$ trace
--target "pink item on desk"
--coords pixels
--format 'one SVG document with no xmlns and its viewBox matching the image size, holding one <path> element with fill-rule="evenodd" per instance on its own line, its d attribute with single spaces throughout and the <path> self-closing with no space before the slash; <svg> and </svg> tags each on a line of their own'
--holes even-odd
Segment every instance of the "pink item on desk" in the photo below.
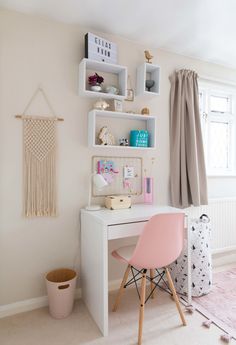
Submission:
<svg viewBox="0 0 236 345">
<path fill-rule="evenodd" d="M 151 177 L 144 177 L 143 187 L 144 193 L 144 202 L 149 204 L 153 204 L 153 178 Z"/>
</svg>

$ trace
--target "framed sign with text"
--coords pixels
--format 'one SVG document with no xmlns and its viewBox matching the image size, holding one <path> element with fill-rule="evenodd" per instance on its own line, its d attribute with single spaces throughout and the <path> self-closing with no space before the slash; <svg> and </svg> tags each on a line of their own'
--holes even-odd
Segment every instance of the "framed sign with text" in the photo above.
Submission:
<svg viewBox="0 0 236 345">
<path fill-rule="evenodd" d="M 117 46 L 116 44 L 98 36 L 91 33 L 87 33 L 85 36 L 85 57 L 93 60 L 105 62 L 113 64 L 117 64 Z"/>
</svg>

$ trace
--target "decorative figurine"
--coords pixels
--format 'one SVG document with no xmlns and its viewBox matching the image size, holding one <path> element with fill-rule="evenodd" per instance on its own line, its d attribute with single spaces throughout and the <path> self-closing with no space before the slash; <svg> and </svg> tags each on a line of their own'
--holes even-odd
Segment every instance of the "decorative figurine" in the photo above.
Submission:
<svg viewBox="0 0 236 345">
<path fill-rule="evenodd" d="M 106 87 L 105 90 L 106 93 L 117 95 L 119 94 L 119 89 L 116 87 L 112 85 L 110 85 Z"/>
<path fill-rule="evenodd" d="M 100 142 L 100 145 L 113 145 L 115 144 L 115 140 L 113 135 L 110 132 L 109 134 L 108 128 L 109 127 L 105 126 L 101 128 L 98 135 L 98 138 Z"/>
<path fill-rule="evenodd" d="M 101 99 L 100 100 L 94 103 L 94 108 L 100 110 L 104 110 L 109 107 L 109 104 L 105 101 Z"/>
<path fill-rule="evenodd" d="M 120 146 L 129 146 L 129 140 L 126 138 L 120 138 L 119 141 Z"/>
<path fill-rule="evenodd" d="M 152 56 L 150 52 L 147 50 L 144 51 L 145 55 L 146 60 L 147 58 L 147 63 L 152 63 L 150 60 L 155 56 Z"/>
<path fill-rule="evenodd" d="M 150 113 L 149 108 L 146 107 L 142 109 L 141 112 L 142 115 L 149 115 Z"/>
</svg>

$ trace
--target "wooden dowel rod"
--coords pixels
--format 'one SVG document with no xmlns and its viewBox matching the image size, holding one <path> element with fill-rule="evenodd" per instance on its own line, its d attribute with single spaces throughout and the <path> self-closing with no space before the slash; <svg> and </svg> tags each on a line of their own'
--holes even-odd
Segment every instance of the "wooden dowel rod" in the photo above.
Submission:
<svg viewBox="0 0 236 345">
<path fill-rule="evenodd" d="M 22 115 L 15 115 L 15 118 L 22 119 Z M 58 121 L 64 121 L 64 118 L 57 118 Z"/>
</svg>

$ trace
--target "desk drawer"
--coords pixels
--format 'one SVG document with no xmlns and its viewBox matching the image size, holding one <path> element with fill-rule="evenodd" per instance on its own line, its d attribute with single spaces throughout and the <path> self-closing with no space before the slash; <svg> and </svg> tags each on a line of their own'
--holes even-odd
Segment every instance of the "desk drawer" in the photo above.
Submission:
<svg viewBox="0 0 236 345">
<path fill-rule="evenodd" d="M 146 222 L 147 221 L 143 221 L 141 222 L 129 223 L 116 225 L 112 225 L 108 226 L 108 240 L 115 239 L 123 238 L 140 235 L 143 229 Z"/>
</svg>

